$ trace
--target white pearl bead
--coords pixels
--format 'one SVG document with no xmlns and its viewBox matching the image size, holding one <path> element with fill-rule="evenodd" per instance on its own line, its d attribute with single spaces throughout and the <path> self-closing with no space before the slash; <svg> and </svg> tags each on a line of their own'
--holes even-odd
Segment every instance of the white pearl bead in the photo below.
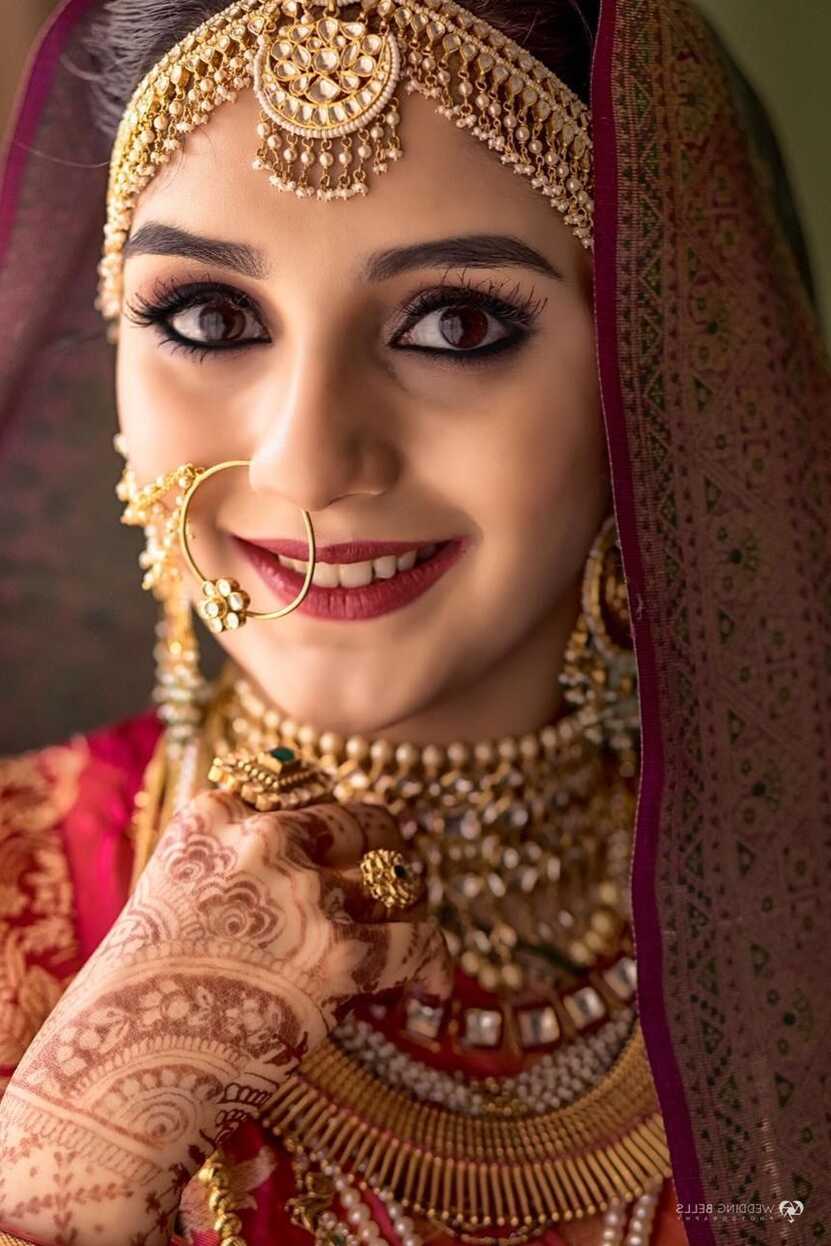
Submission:
<svg viewBox="0 0 831 1246">
<path fill-rule="evenodd" d="M 364 1225 L 369 1220 L 369 1211 L 366 1206 L 358 1202 L 358 1203 L 350 1208 L 347 1217 L 349 1223 L 356 1227 Z"/>
<path fill-rule="evenodd" d="M 344 1208 L 348 1209 L 357 1205 L 359 1201 L 359 1195 L 353 1190 L 346 1190 L 340 1200 Z"/>
</svg>

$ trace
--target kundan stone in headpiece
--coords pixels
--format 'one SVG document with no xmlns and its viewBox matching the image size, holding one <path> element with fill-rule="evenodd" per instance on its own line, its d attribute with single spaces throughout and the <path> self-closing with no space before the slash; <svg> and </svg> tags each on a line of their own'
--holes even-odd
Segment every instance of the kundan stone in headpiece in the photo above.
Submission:
<svg viewBox="0 0 831 1246">
<path fill-rule="evenodd" d="M 106 318 L 117 318 L 121 308 L 123 251 L 138 196 L 194 128 L 206 122 L 217 107 L 252 87 L 261 108 L 255 164 L 278 190 L 331 201 L 367 193 L 370 173 L 378 176 L 403 154 L 398 134 L 400 89 L 434 100 L 438 111 L 487 145 L 500 159 L 545 195 L 586 248 L 592 241 L 592 152 L 588 108 L 555 74 L 500 32 L 450 0 L 239 0 L 201 25 L 165 55 L 140 83 L 124 114 L 113 151 L 99 305 Z"/>
</svg>

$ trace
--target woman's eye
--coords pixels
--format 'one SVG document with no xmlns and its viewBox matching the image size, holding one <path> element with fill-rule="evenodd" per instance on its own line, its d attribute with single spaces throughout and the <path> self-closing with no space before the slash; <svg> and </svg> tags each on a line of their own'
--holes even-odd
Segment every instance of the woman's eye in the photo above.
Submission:
<svg viewBox="0 0 831 1246">
<path fill-rule="evenodd" d="M 499 319 L 482 308 L 472 304 L 447 306 L 430 312 L 424 316 L 398 340 L 396 344 L 438 350 L 470 351 L 493 345 L 510 337 L 510 332 Z"/>
<path fill-rule="evenodd" d="M 168 318 L 168 325 L 178 337 L 192 343 L 207 346 L 233 345 L 253 341 L 261 341 L 266 339 L 262 324 L 251 309 L 238 305 L 229 299 L 217 297 L 197 304 L 172 314 Z"/>
</svg>

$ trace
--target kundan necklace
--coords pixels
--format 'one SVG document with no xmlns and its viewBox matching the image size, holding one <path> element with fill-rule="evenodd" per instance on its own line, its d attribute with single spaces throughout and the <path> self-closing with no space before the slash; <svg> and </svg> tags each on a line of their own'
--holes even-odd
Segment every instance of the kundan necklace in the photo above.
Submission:
<svg viewBox="0 0 831 1246">
<path fill-rule="evenodd" d="M 382 803 L 395 815 L 427 882 L 429 907 L 438 918 L 460 967 L 489 991 L 516 990 L 535 982 L 549 989 L 553 979 L 575 979 L 619 951 L 628 919 L 627 882 L 634 808 L 633 789 L 582 724 L 579 711 L 526 736 L 444 747 L 342 737 L 300 726 L 264 703 L 244 680 L 231 678 L 220 693 L 216 713 L 216 750 L 220 755 L 244 748 L 254 753 L 287 745 L 330 776 L 336 799 Z"/>
<path fill-rule="evenodd" d="M 430 904 L 442 922 L 461 968 L 492 995 L 485 1006 L 445 1011 L 411 1003 L 401 1024 L 402 1036 L 434 1046 L 452 1033 L 460 1051 L 512 1044 L 536 1055 L 519 1075 L 504 1078 L 448 1076 L 402 1049 L 370 1019 L 350 1018 L 304 1061 L 261 1120 L 291 1154 L 298 1191 L 287 1210 L 320 1246 L 418 1246 L 417 1221 L 469 1242 L 525 1243 L 548 1226 L 604 1212 L 603 1246 L 644 1246 L 663 1180 L 672 1174 L 665 1135 L 634 1005 L 634 963 L 626 907 L 626 879 L 634 800 L 629 786 L 581 723 L 579 711 L 529 736 L 441 748 L 335 736 L 292 723 L 230 670 L 217 688 L 193 756 L 183 754 L 176 778 L 176 807 L 186 800 L 207 772 L 211 755 L 289 746 L 329 775 L 337 798 L 383 801 L 396 815 L 428 881 Z M 220 1151 L 200 1169 L 220 1241 L 227 1246 L 246 1246 Z M 140 809 L 147 837 L 154 802 L 148 795 Z M 155 789 L 160 798 L 167 784 L 156 775 Z"/>
</svg>

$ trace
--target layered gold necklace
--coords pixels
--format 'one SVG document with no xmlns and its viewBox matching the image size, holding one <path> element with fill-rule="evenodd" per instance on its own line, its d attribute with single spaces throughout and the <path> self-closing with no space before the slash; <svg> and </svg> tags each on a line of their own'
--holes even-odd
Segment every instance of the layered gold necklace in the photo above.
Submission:
<svg viewBox="0 0 831 1246">
<path fill-rule="evenodd" d="M 629 917 L 627 887 L 634 805 L 632 789 L 574 713 L 528 735 L 444 747 L 342 737 L 300 726 L 267 705 L 243 679 L 228 682 L 216 705 L 215 748 L 220 755 L 239 750 L 267 751 L 281 745 L 295 749 L 331 776 L 335 798 L 381 803 L 393 813 L 426 878 L 429 903 L 461 968 L 489 991 L 516 991 L 534 982 L 545 991 L 562 978 L 573 979 L 619 950 Z"/>
<path fill-rule="evenodd" d="M 206 776 L 211 759 L 242 748 L 258 751 L 286 745 L 328 774 L 337 799 L 382 802 L 395 814 L 427 879 L 429 902 L 463 971 L 494 995 L 494 1006 L 469 1009 L 461 1022 L 418 1006 L 404 1037 L 441 1041 L 454 1031 L 458 1050 L 500 1046 L 496 1020 L 502 1017 L 532 1056 L 526 1079 L 445 1079 L 417 1059 L 400 1057 L 368 1021 L 343 1023 L 288 1079 L 261 1124 L 279 1136 L 293 1157 L 298 1192 L 289 1209 L 294 1221 L 311 1231 L 318 1246 L 351 1246 L 365 1241 L 366 1200 L 380 1197 L 406 1246 L 418 1246 L 412 1216 L 468 1241 L 523 1242 L 549 1225 L 605 1212 L 604 1241 L 623 1240 L 622 1219 L 627 1201 L 636 1200 L 636 1225 L 645 1228 L 664 1178 L 672 1175 L 666 1139 L 634 1003 L 634 970 L 626 897 L 635 796 L 577 711 L 534 733 L 470 745 L 420 746 L 322 733 L 295 723 L 265 702 L 245 681 L 230 671 L 218 685 L 202 734 L 165 782 L 158 774 L 139 811 L 137 851 L 146 860 L 162 810 L 179 806 Z M 220 1152 L 201 1169 L 221 1242 L 245 1246 Z M 175 797 L 163 799 L 174 778 Z"/>
</svg>

